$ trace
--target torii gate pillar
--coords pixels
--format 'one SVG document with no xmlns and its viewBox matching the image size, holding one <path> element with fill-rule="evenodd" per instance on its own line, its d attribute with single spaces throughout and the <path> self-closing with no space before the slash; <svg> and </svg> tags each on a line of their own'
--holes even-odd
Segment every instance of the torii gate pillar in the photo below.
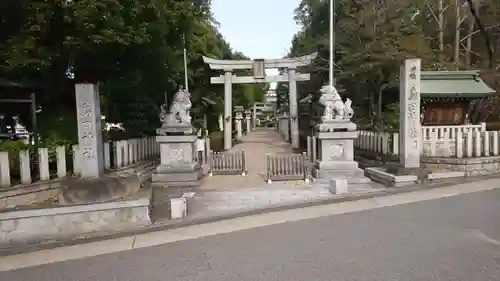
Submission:
<svg viewBox="0 0 500 281">
<path fill-rule="evenodd" d="M 211 84 L 224 84 L 224 149 L 227 150 L 232 147 L 232 84 L 255 83 L 289 82 L 289 97 L 290 117 L 291 141 L 293 148 L 299 148 L 298 112 L 297 99 L 297 92 L 296 81 L 308 81 L 310 77 L 309 73 L 301 74 L 296 72 L 296 68 L 309 65 L 316 57 L 318 53 L 313 53 L 308 55 L 294 58 L 275 59 L 263 60 L 265 59 L 247 60 L 217 60 L 203 56 L 204 63 L 208 63 L 211 69 L 220 70 L 224 70 L 224 75 L 217 77 L 211 77 Z M 265 69 L 286 69 L 285 75 L 269 76 L 265 76 Z M 233 70 L 253 70 L 253 76 L 233 76 Z"/>
</svg>

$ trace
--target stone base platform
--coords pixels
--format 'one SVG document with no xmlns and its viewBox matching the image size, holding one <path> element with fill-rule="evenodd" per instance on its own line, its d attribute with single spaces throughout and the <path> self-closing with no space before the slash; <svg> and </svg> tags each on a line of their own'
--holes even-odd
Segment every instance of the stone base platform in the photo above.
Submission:
<svg viewBox="0 0 500 281">
<path fill-rule="evenodd" d="M 196 187 L 200 186 L 203 175 L 203 169 L 197 164 L 187 164 L 183 166 L 177 166 L 161 165 L 156 168 L 156 172 L 152 174 L 152 182 L 153 186 L 183 187 Z"/>
<path fill-rule="evenodd" d="M 322 162 L 318 161 L 312 171 L 312 175 L 316 182 L 323 183 L 329 183 L 330 179 L 335 178 L 346 178 L 349 185 L 350 184 L 368 184 L 372 182 L 365 174 L 364 170 L 360 169 L 357 162 L 353 161 L 344 161 L 326 162 Z"/>
<path fill-rule="evenodd" d="M 40 241 L 72 238 L 94 232 L 120 231 L 149 225 L 152 223 L 150 218 L 151 198 L 151 189 L 147 188 L 143 188 L 132 198 L 125 199 L 108 202 L 62 206 L 46 208 L 29 208 L 12 210 L 0 213 L 0 247 L 7 245 L 23 244 Z"/>
</svg>

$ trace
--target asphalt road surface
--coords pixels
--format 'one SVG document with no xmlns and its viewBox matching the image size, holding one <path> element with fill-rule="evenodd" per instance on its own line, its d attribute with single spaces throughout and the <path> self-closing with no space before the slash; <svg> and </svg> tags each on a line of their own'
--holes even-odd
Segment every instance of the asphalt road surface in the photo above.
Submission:
<svg viewBox="0 0 500 281">
<path fill-rule="evenodd" d="M 310 281 L 333 280 L 441 280 L 500 280 L 500 189 L 372 210 L 275 225 L 141 249 L 64 262 L 0 273 L 0 281 L 19 281 L 30 280 L 45 281 L 94 280 L 147 281 L 208 280 L 212 281 L 235 280 L 305 280 Z"/>
</svg>

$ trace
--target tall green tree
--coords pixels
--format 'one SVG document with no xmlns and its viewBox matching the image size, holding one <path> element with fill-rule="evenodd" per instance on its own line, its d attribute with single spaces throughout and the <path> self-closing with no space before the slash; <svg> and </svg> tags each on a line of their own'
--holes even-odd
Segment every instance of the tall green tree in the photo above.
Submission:
<svg viewBox="0 0 500 281">
<path fill-rule="evenodd" d="M 59 138 L 70 139 L 76 137 L 76 118 L 74 83 L 85 82 L 98 83 L 101 91 L 102 111 L 108 121 L 122 123 L 130 136 L 138 136 L 150 133 L 159 125 L 158 117 L 159 107 L 165 100 L 165 92 L 169 100 L 184 82 L 183 47 L 187 49 L 189 85 L 195 107 L 204 109 L 200 97 L 207 97 L 219 102 L 214 111 L 221 111 L 222 91 L 218 85 L 211 85 L 209 79 L 214 75 L 202 61 L 201 56 L 229 59 L 240 57 L 222 37 L 212 16 L 209 0 L 80 0 L 76 1 L 62 0 L 21 0 L 0 2 L 0 78 L 16 81 L 34 83 L 42 88 L 36 92 L 43 109 L 39 119 L 43 134 Z M 255 87 L 235 89 L 235 95 L 244 97 L 243 104 L 255 99 L 259 94 Z"/>
<path fill-rule="evenodd" d="M 343 95 L 352 99 L 355 106 L 356 117 L 382 129 L 388 114 L 395 111 L 395 107 L 390 105 L 398 101 L 397 88 L 400 61 L 409 57 L 423 58 L 424 68 L 430 70 L 481 69 L 488 66 L 488 48 L 480 37 L 481 33 L 477 26 L 471 25 L 473 18 L 464 1 L 459 1 L 459 7 L 454 0 L 419 0 L 415 1 L 395 0 L 358 0 L 356 1 L 336 1 L 335 45 L 336 55 L 335 75 L 338 83 L 347 90 Z M 297 9 L 295 18 L 302 29 L 293 37 L 289 56 L 298 56 L 316 51 L 319 55 L 317 60 L 306 70 L 312 73 L 311 82 L 298 86 L 302 96 L 311 93 L 317 93 L 320 87 L 328 82 L 328 68 L 329 26 L 328 1 L 302 0 Z M 478 16 L 487 31 L 493 46 L 498 46 L 500 32 L 498 23 L 500 3 L 494 0 L 475 1 Z M 500 58 L 497 51 L 493 55 L 494 66 L 500 65 Z M 440 30 L 444 36 L 440 40 Z"/>
</svg>

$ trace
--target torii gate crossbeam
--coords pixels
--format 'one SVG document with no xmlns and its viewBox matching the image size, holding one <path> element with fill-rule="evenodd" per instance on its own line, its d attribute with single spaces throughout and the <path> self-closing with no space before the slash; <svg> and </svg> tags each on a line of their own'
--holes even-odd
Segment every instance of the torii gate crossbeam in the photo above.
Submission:
<svg viewBox="0 0 500 281">
<path fill-rule="evenodd" d="M 211 77 L 211 84 L 224 84 L 224 113 L 225 117 L 224 124 L 224 149 L 229 150 L 232 146 L 232 84 L 245 83 L 259 83 L 282 82 L 288 81 L 289 85 L 289 99 L 290 117 L 291 139 L 292 147 L 299 148 L 298 117 L 297 92 L 296 81 L 306 81 L 310 79 L 310 75 L 296 73 L 297 68 L 309 65 L 317 57 L 317 52 L 300 57 L 276 59 L 236 60 L 219 60 L 206 57 L 203 57 L 204 62 L 208 64 L 211 69 L 224 71 L 224 75 L 217 77 Z M 268 76 L 265 75 L 265 69 L 275 68 L 286 69 L 286 75 Z M 244 69 L 253 69 L 253 76 L 246 76 L 240 77 L 232 75 L 234 70 L 242 70 Z M 253 121 L 255 125 L 255 115 Z"/>
</svg>

